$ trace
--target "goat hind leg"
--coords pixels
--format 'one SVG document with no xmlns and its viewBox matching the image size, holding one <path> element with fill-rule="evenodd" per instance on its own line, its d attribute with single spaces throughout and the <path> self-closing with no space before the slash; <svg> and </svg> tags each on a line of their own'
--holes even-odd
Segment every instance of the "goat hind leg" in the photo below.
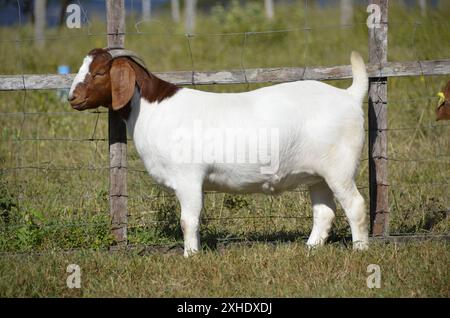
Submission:
<svg viewBox="0 0 450 318">
<path fill-rule="evenodd" d="M 365 203 L 363 198 L 359 192 L 354 181 L 352 180 L 345 183 L 337 185 L 332 183 L 331 182 L 330 187 L 333 191 L 338 201 L 344 210 L 347 218 L 349 222 L 352 234 L 353 245 L 353 249 L 364 250 L 368 249 L 368 217 L 365 210 Z"/>
<path fill-rule="evenodd" d="M 332 192 L 325 182 L 321 182 L 309 187 L 311 200 L 313 209 L 313 228 L 306 244 L 310 247 L 313 247 L 323 245 L 328 237 L 331 226 L 335 216 L 335 212 L 336 208 Z"/>
</svg>

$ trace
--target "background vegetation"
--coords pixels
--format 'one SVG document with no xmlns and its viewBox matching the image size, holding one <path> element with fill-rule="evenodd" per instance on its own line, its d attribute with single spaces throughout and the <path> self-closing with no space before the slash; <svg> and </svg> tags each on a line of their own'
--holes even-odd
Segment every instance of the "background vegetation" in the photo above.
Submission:
<svg viewBox="0 0 450 318">
<path fill-rule="evenodd" d="M 301 242 L 309 233 L 312 224 L 309 198 L 304 188 L 275 197 L 258 195 L 240 196 L 213 193 L 206 195 L 201 234 L 204 245 L 212 250 L 191 260 L 157 255 L 142 257 L 134 254 L 115 256 L 94 251 L 109 247 L 113 240 L 109 234 L 107 113 L 104 108 L 97 112 L 76 112 L 53 91 L 0 92 L 0 271 L 0 295 L 9 296 L 111 296 L 115 295 L 164 296 L 310 296 L 314 295 L 349 296 L 448 296 L 448 243 L 417 243 L 404 246 L 376 246 L 372 251 L 362 254 L 353 253 L 339 244 L 333 244 L 311 259 Z M 186 38 L 182 26 L 174 25 L 166 12 L 145 23 L 134 16 L 127 17 L 126 46 L 142 55 L 152 71 L 239 69 L 257 67 L 337 65 L 349 64 L 350 50 L 359 50 L 367 60 L 366 7 L 355 7 L 354 25 L 340 29 L 337 7 L 318 8 L 312 2 L 305 13 L 302 0 L 277 7 L 274 21 L 266 21 L 261 3 L 253 2 L 243 6 L 236 1 L 226 8 L 216 5 L 209 15 L 198 16 L 197 34 Z M 391 233 L 448 233 L 450 147 L 448 122 L 434 122 L 437 94 L 449 77 L 432 77 L 389 78 L 389 135 L 390 177 Z M 106 47 L 105 24 L 94 19 L 81 29 L 48 29 L 46 49 L 36 50 L 31 25 L 0 28 L 0 74 L 55 73 L 58 65 L 68 64 L 75 73 L 87 51 L 95 47 Z M 129 145 L 129 243 L 172 246 L 180 244 L 179 205 L 173 196 L 155 185 L 146 172 L 130 140 Z M 439 9 L 429 11 L 427 17 L 421 17 L 418 10 L 407 9 L 396 2 L 391 3 L 389 33 L 389 61 L 448 58 L 450 46 L 449 3 L 442 0 Z M 386 264 L 389 279 L 380 293 L 365 288 L 365 268 L 370 262 Z M 90 278 L 79 294 L 65 289 L 65 263 L 78 262 Z M 215 250 L 217 244 L 236 240 L 292 242 L 275 248 L 264 245 L 232 248 L 221 254 Z M 368 200 L 367 148 L 363 153 L 358 181 L 363 195 Z M 349 226 L 339 209 L 331 240 L 341 239 L 349 234 Z M 249 90 L 262 85 L 197 86 L 201 89 L 220 92 Z M 54 254 L 57 250 L 75 248 L 95 250 L 69 254 Z M 44 253 L 32 256 L 9 254 L 31 251 Z M 347 87 L 350 81 L 333 81 L 332 85 Z M 126 289 L 112 290 L 116 283 L 126 284 Z M 191 271 L 195 279 L 180 274 Z M 286 30 L 282 32 L 262 32 L 267 30 Z M 329 290 L 331 280 L 335 287 Z"/>
</svg>

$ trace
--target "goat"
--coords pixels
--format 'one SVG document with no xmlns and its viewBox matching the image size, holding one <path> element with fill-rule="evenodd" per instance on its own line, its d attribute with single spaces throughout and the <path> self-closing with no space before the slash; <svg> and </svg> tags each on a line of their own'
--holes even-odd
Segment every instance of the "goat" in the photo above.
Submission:
<svg viewBox="0 0 450 318">
<path fill-rule="evenodd" d="M 438 95 L 440 98 L 438 103 L 438 107 L 436 110 L 436 121 L 443 120 L 450 120 L 450 81 L 448 81 L 444 89 L 443 88 L 443 92 L 439 92 Z"/>
<path fill-rule="evenodd" d="M 257 193 L 276 194 L 306 184 L 309 188 L 313 211 L 313 227 L 307 242 L 308 247 L 321 246 L 327 239 L 335 214 L 334 196 L 344 209 L 351 228 L 354 249 L 368 249 L 368 223 L 364 201 L 354 182 L 364 141 L 364 117 L 362 103 L 368 88 L 368 79 L 364 62 L 359 53 L 351 52 L 353 83 L 348 89 L 340 89 L 318 81 L 299 81 L 279 84 L 241 93 L 215 93 L 179 87 L 160 79 L 147 70 L 143 61 L 130 51 L 119 49 L 92 49 L 84 60 L 72 84 L 68 99 L 74 109 L 82 110 L 105 106 L 119 113 L 126 123 L 127 129 L 147 170 L 156 182 L 173 191 L 180 202 L 181 210 L 181 226 L 184 238 L 184 257 L 199 251 L 199 224 L 204 190 L 231 193 Z M 232 143 L 241 137 L 240 148 Z M 270 156 L 264 151 L 271 148 Z M 225 145 L 221 142 L 225 134 Z"/>
</svg>

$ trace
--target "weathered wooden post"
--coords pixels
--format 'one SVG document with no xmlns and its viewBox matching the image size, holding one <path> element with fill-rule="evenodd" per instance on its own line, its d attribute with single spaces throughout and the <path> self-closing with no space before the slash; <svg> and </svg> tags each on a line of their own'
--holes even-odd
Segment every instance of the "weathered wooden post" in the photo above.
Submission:
<svg viewBox="0 0 450 318">
<path fill-rule="evenodd" d="M 340 14 L 341 12 L 340 22 L 341 26 L 347 26 L 352 24 L 353 22 L 353 1 L 351 0 L 341 0 L 340 3 Z"/>
<path fill-rule="evenodd" d="M 426 0 L 419 0 L 419 4 L 421 11 L 422 18 L 423 16 L 424 18 L 427 14 L 427 5 Z"/>
<path fill-rule="evenodd" d="M 373 236 L 389 236 L 389 211 L 388 192 L 389 188 L 388 179 L 387 128 L 387 77 L 372 77 L 369 81 L 369 102 L 368 107 L 369 141 L 369 176 L 370 198 L 370 216 L 371 232 Z M 375 4 L 379 7 L 381 15 L 380 23 L 375 23 L 373 27 L 369 27 L 369 62 L 373 64 L 382 64 L 387 62 L 388 20 L 388 0 L 371 0 L 371 4 Z"/>
<path fill-rule="evenodd" d="M 172 20 L 177 23 L 181 22 L 180 21 L 180 9 L 179 0 L 171 0 L 171 10 Z"/>
<path fill-rule="evenodd" d="M 147 21 L 151 19 L 151 0 L 142 0 L 142 20 Z"/>
<path fill-rule="evenodd" d="M 197 0 L 186 0 L 185 3 L 185 14 L 186 18 L 185 19 L 186 33 L 191 33 L 193 32 L 195 28 L 196 10 L 196 5 Z"/>
<path fill-rule="evenodd" d="M 274 5 L 273 0 L 265 0 L 264 5 L 265 3 L 265 8 L 266 16 L 269 20 L 273 20 L 274 16 Z"/>
<path fill-rule="evenodd" d="M 34 4 L 34 19 L 35 17 L 34 25 L 34 29 L 35 45 L 40 49 L 44 48 L 45 44 L 45 32 L 44 34 L 46 23 L 46 0 L 36 0 Z"/>
<path fill-rule="evenodd" d="M 126 126 L 118 114 L 109 109 L 109 143 L 110 165 L 110 185 L 109 194 L 111 222 L 111 230 L 117 246 L 120 247 L 126 246 L 127 242 L 127 182 L 126 178 L 127 168 L 127 149 Z M 124 0 L 110 0 L 106 1 L 107 19 L 108 47 L 124 47 L 125 34 L 125 13 Z"/>
</svg>

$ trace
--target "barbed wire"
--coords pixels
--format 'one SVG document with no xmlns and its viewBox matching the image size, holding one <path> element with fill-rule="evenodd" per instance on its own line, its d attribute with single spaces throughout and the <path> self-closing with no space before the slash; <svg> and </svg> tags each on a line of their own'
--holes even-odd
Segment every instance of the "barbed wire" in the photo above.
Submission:
<svg viewBox="0 0 450 318">
<path fill-rule="evenodd" d="M 53 111 L 45 112 L 46 111 L 38 112 L 31 112 L 23 111 L 25 112 L 19 111 L 21 112 L 0 112 L 0 117 L 5 116 L 5 117 L 12 116 L 49 116 L 47 117 L 54 116 L 92 116 L 107 115 L 109 111 L 73 112 L 68 111 L 56 112 L 51 112 Z M 450 126 L 447 124 L 435 124 L 433 125 L 431 121 L 427 126 L 419 126 L 419 128 L 435 128 Z M 399 103 L 410 103 L 422 101 L 415 99 L 405 100 L 399 101 Z M 432 99 L 437 100 L 436 97 L 425 97 L 421 100 L 431 100 Z M 389 128 L 392 130 L 405 129 L 403 128 Z M 251 83 L 245 83 L 245 85 L 251 85 Z M 395 105 L 395 101 L 393 101 L 391 105 Z M 421 111 L 423 109 L 417 109 L 417 111 Z M 411 127 L 405 127 L 409 129 Z M 363 102 L 366 104 L 368 102 Z M 415 129 L 414 127 L 410 129 Z M 391 101 L 388 102 L 391 104 Z"/>
<path fill-rule="evenodd" d="M 169 243 L 151 244 L 144 244 L 140 243 L 134 244 L 128 244 L 126 248 L 106 247 L 87 248 L 83 247 L 63 248 L 43 249 L 39 250 L 27 249 L 16 251 L 0 251 L 0 257 L 36 257 L 54 255 L 69 254 L 82 252 L 83 253 L 89 252 L 94 253 L 117 253 L 135 252 L 141 255 L 147 250 L 154 251 L 158 253 L 172 253 L 176 250 L 181 255 L 183 251 L 183 243 L 177 240 Z M 409 241 L 416 241 L 418 242 L 426 240 L 448 241 L 450 233 L 446 232 L 440 233 L 431 233 L 428 231 L 422 231 L 415 234 L 398 232 L 390 234 L 388 237 L 370 237 L 369 239 L 376 241 L 396 242 L 400 239 L 405 239 Z M 223 245 L 236 243 L 274 243 L 279 244 L 285 242 L 289 244 L 295 241 L 307 241 L 308 235 L 298 233 L 295 238 L 281 239 L 262 239 L 251 237 L 226 237 L 217 239 L 217 244 Z M 349 236 L 341 236 L 336 238 L 343 242 L 351 240 Z"/>
<path fill-rule="evenodd" d="M 85 222 L 63 221 L 65 222 L 43 224 L 28 222 L 30 223 L 0 224 L 0 233 L 5 231 L 16 230 L 22 228 L 27 228 L 36 230 L 43 229 L 57 229 L 80 228 L 95 228 L 105 226 L 111 226 L 111 221 L 95 221 Z M 246 215 L 212 216 L 202 216 L 200 219 L 201 223 L 212 221 L 254 220 L 279 219 L 286 219 L 309 220 L 314 218 L 313 215 L 299 215 L 277 214 L 259 214 L 256 212 L 265 210 L 265 208 L 256 208 L 252 211 L 255 215 L 250 216 Z M 142 218 L 136 218 L 135 223 L 128 221 L 127 225 L 127 229 L 145 228 L 145 227 L 163 224 L 170 224 L 174 221 L 170 220 L 156 220 L 152 219 L 142 220 Z M 421 211 L 417 213 L 430 214 L 450 214 L 450 208 L 448 209 L 440 209 Z M 334 218 L 338 220 L 340 219 L 344 220 L 348 218 L 343 214 L 336 214 Z M 409 234 L 415 234 L 403 232 L 402 235 Z M 158 211 L 154 211 L 155 214 Z"/>
<path fill-rule="evenodd" d="M 195 32 L 189 33 L 189 37 L 218 37 L 252 35 L 260 35 L 282 33 L 300 32 L 318 30 L 335 29 L 339 28 L 346 29 L 358 27 L 368 27 L 365 22 L 342 25 L 343 24 L 330 24 L 330 25 L 295 27 L 272 30 L 251 31 L 231 32 Z M 83 37 L 100 37 L 104 38 L 110 35 L 117 35 L 134 36 L 138 35 L 174 37 L 186 37 L 186 33 L 174 33 L 166 32 L 162 33 L 154 32 L 143 32 L 138 30 L 136 31 L 129 31 L 116 33 L 100 32 L 88 32 L 85 34 L 57 35 L 38 37 L 23 37 L 19 39 L 8 39 L 0 40 L 0 43 L 30 42 L 46 40 L 68 40 Z M 387 26 L 394 25 L 405 25 L 417 27 L 417 26 L 430 25 L 437 25 L 450 26 L 450 21 L 429 21 L 425 22 L 415 21 L 403 21 L 401 22 L 387 22 Z"/>
<path fill-rule="evenodd" d="M 45 165 L 37 165 L 4 167 L 0 167 L 0 171 L 18 170 L 23 169 L 35 170 L 58 171 L 72 171 L 77 170 L 81 171 L 85 170 L 89 171 L 98 170 L 108 170 L 118 168 L 114 166 L 101 167 L 97 166 L 52 166 L 49 162 Z M 450 160 L 448 161 L 440 161 L 435 159 L 425 158 L 412 158 L 390 157 L 373 156 L 372 158 L 377 159 L 383 158 L 391 161 L 408 163 L 409 162 L 431 162 L 439 164 L 450 164 Z M 107 139 L 99 138 L 91 138 L 87 139 L 73 139 L 69 140 L 61 139 L 56 140 L 63 141 L 104 141 Z M 146 170 L 132 167 L 122 167 L 126 169 L 131 172 L 148 173 Z M 450 154 L 448 155 L 435 155 L 434 158 L 450 158 Z M 31 139 L 28 141 L 44 141 L 48 139 Z M 368 157 L 360 159 L 361 162 L 368 161 Z M 20 141 L 25 141 L 23 140 L 17 140 Z"/>
</svg>

